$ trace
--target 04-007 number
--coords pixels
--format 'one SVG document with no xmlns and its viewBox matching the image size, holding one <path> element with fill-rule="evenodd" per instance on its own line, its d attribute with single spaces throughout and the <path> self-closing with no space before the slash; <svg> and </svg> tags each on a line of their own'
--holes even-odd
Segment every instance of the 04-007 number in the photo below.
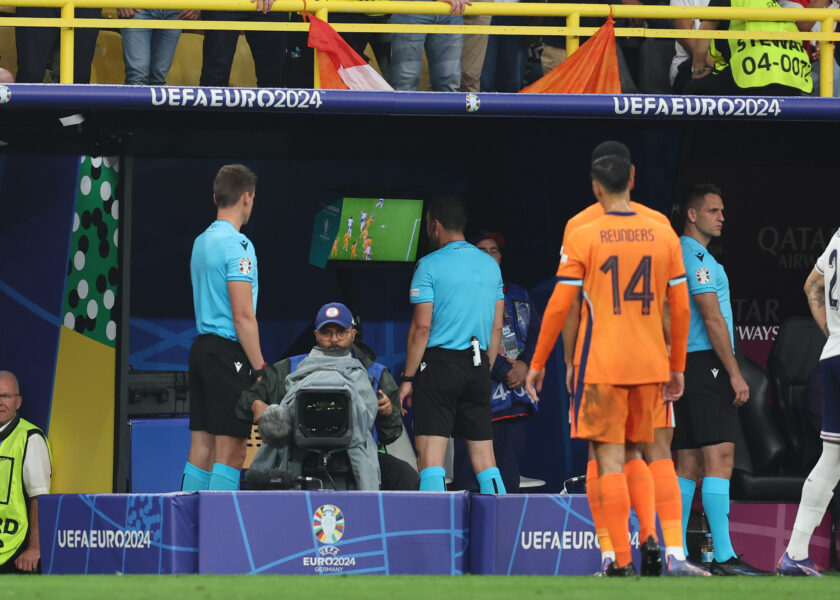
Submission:
<svg viewBox="0 0 840 600">
<path fill-rule="evenodd" d="M 783 72 L 792 73 L 803 78 L 803 79 L 811 75 L 811 67 L 810 63 L 797 57 L 791 57 L 786 54 L 782 54 L 778 62 L 771 62 L 767 53 L 763 53 L 757 62 L 752 56 L 747 56 L 742 59 L 741 65 L 745 74 L 750 75 L 754 74 L 759 69 L 763 69 L 768 71 L 773 67 L 780 67 Z"/>
</svg>

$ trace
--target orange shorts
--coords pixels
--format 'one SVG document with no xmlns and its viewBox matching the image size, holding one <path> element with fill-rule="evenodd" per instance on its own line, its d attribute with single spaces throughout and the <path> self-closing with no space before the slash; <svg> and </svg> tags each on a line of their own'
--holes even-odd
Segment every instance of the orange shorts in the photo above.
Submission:
<svg viewBox="0 0 840 600">
<path fill-rule="evenodd" d="M 661 401 L 661 383 L 621 386 L 606 384 L 584 384 L 582 393 L 573 398 L 571 433 L 574 438 L 607 443 L 623 444 L 627 441 L 636 442 L 652 442 L 654 426 L 653 416 L 656 404 Z"/>
<path fill-rule="evenodd" d="M 672 428 L 675 426 L 674 415 L 673 402 L 666 402 L 661 392 L 661 385 L 657 400 L 654 405 L 653 416 L 653 425 L 654 429 L 667 428 Z"/>
</svg>

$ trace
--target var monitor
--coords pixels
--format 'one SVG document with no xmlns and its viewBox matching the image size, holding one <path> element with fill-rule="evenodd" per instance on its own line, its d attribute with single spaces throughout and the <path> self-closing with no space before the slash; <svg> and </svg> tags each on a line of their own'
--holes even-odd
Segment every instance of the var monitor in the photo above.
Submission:
<svg viewBox="0 0 840 600">
<path fill-rule="evenodd" d="M 416 259 L 419 238 L 423 225 L 423 201 L 418 199 L 343 197 L 338 232 L 331 249 L 329 260 L 339 262 L 408 262 L 413 263 Z"/>
</svg>

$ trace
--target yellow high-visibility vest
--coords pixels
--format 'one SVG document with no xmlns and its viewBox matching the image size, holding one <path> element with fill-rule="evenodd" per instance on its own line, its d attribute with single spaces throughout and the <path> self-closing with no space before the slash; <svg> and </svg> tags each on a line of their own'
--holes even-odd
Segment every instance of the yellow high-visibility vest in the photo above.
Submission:
<svg viewBox="0 0 840 600">
<path fill-rule="evenodd" d="M 29 437 L 34 434 L 44 435 L 35 425 L 23 419 L 19 419 L 17 424 L 11 423 L 12 430 L 0 443 L 0 564 L 5 564 L 15 553 L 26 540 L 29 528 L 27 504 L 23 481 L 23 462 Z"/>
<path fill-rule="evenodd" d="M 801 90 L 805 93 L 810 93 L 813 89 L 810 58 L 799 40 L 751 40 L 733 39 L 727 41 L 731 53 L 728 62 L 734 80 L 739 88 L 746 89 L 778 84 Z M 735 31 L 797 32 L 798 28 L 793 22 L 747 21 L 731 20 L 729 29 Z M 779 8 L 777 0 L 731 0 L 732 7 Z M 712 43 L 712 55 L 717 69 L 725 68 L 726 62 Z"/>
</svg>

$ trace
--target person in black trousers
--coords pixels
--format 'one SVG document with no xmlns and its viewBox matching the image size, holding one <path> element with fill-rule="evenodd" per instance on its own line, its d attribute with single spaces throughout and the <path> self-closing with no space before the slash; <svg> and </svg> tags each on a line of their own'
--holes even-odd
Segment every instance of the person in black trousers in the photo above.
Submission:
<svg viewBox="0 0 840 600">
<path fill-rule="evenodd" d="M 25 27 L 15 27 L 18 68 L 16 79 L 17 83 L 42 83 L 54 49 L 59 40 L 59 28 Z M 99 30 L 95 28 L 77 28 L 75 32 L 74 55 L 74 72 L 73 83 L 90 83 L 91 67 Z M 16 10 L 16 17 L 43 18 L 60 17 L 61 9 L 44 7 L 21 7 Z M 75 15 L 81 18 L 101 18 L 101 8 L 76 8 Z"/>
</svg>

